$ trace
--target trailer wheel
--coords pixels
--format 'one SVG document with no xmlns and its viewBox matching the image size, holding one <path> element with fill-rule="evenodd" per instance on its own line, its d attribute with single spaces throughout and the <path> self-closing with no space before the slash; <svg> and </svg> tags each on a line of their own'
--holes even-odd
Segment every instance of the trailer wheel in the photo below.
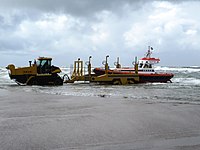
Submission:
<svg viewBox="0 0 200 150">
<path fill-rule="evenodd" d="M 130 79 L 129 81 L 128 79 L 128 84 L 134 84 L 135 82 L 135 80 L 134 79 Z"/>
<path fill-rule="evenodd" d="M 114 80 L 113 81 L 113 85 L 121 85 L 122 84 L 120 80 L 121 79 L 116 79 Z"/>
</svg>

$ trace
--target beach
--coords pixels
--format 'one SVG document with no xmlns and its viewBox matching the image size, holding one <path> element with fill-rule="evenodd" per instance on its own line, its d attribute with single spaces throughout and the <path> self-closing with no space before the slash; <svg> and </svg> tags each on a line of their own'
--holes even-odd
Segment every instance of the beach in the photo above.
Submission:
<svg viewBox="0 0 200 150">
<path fill-rule="evenodd" d="M 113 149 L 117 150 L 126 149 L 133 149 L 142 150 L 146 149 L 151 150 L 182 150 L 191 149 L 196 150 L 200 148 L 200 109 L 199 105 L 174 102 L 153 102 L 141 100 L 140 99 L 134 100 L 130 98 L 112 97 L 98 97 L 76 96 L 56 95 L 32 92 L 25 92 L 18 90 L 14 90 L 0 89 L 0 149 L 5 150 L 22 150 L 33 149 L 42 150 L 57 149 L 61 150 L 68 149 Z"/>
</svg>

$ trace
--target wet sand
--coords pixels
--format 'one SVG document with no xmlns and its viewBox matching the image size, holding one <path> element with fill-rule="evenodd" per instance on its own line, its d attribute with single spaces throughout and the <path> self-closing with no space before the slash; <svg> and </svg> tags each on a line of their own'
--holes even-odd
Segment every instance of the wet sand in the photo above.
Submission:
<svg viewBox="0 0 200 150">
<path fill-rule="evenodd" d="M 114 97 L 77 97 L 24 92 L 20 91 L 9 91 L 0 89 L 0 149 L 5 150 L 25 150 L 29 149 L 43 150 L 56 149 L 60 150 L 71 149 L 93 149 L 97 150 L 105 149 L 124 150 L 128 149 L 147 150 L 186 150 L 190 149 L 195 150 L 200 150 L 200 105 L 172 103 L 164 103 L 148 102 L 144 100 Z"/>
</svg>

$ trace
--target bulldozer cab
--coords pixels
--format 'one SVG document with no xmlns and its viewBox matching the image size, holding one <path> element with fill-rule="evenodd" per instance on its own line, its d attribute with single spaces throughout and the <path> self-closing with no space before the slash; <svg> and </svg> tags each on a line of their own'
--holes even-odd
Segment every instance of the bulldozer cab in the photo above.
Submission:
<svg viewBox="0 0 200 150">
<path fill-rule="evenodd" d="M 37 70 L 38 74 L 50 74 L 51 72 L 51 62 L 52 58 L 43 57 L 39 57 L 36 63 L 37 67 Z"/>
</svg>

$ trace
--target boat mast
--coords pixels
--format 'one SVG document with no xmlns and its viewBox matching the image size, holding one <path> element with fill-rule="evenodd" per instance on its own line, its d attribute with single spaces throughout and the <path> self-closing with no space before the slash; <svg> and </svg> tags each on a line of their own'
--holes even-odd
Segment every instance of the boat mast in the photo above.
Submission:
<svg viewBox="0 0 200 150">
<path fill-rule="evenodd" d="M 146 58 L 150 58 L 151 56 L 151 51 L 150 53 L 151 48 L 152 47 L 148 46 L 148 51 L 146 55 Z"/>
</svg>

